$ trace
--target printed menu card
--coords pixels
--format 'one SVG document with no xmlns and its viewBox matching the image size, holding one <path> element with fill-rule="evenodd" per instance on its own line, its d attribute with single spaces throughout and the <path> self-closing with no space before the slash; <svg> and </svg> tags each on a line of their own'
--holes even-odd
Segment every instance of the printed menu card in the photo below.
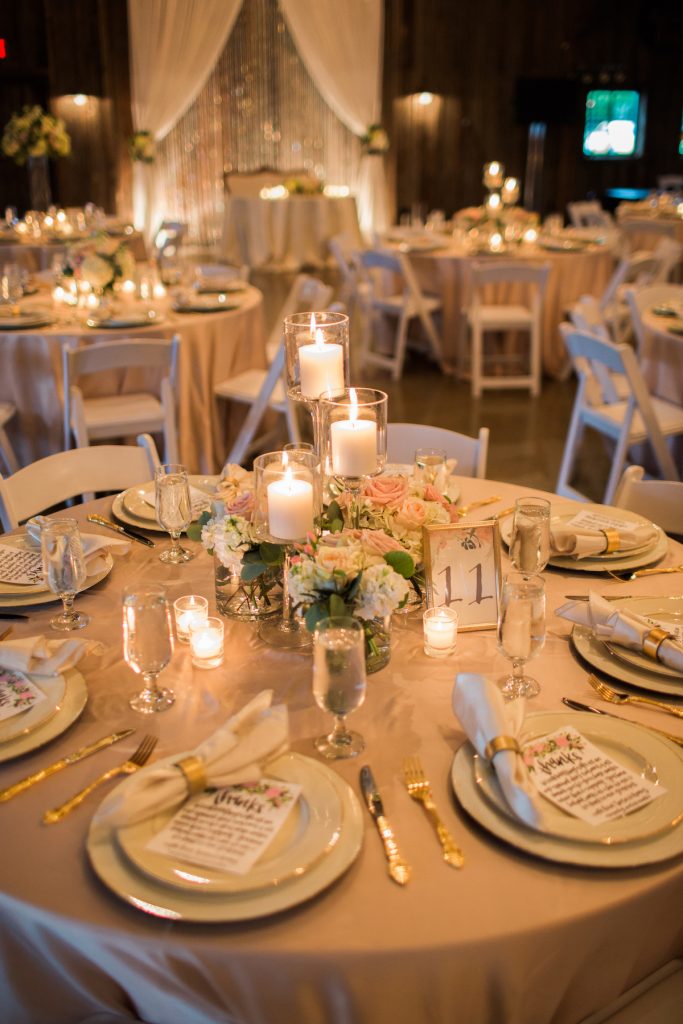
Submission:
<svg viewBox="0 0 683 1024">
<path fill-rule="evenodd" d="M 0 544 L 0 582 L 24 585 L 33 585 L 43 583 L 43 574 L 42 557 L 40 551 L 33 551 L 17 548 L 4 544 Z"/>
<path fill-rule="evenodd" d="M 301 790 L 301 785 L 263 778 L 255 782 L 243 783 L 205 792 L 195 799 L 188 801 L 147 845 L 147 849 L 172 858 L 223 871 L 244 874 L 250 870 L 278 833 L 293 810 Z"/>
<path fill-rule="evenodd" d="M 0 668 L 0 721 L 10 718 L 27 710 L 46 699 L 45 694 L 37 687 L 24 674 Z"/>
<path fill-rule="evenodd" d="M 590 824 L 596 825 L 625 816 L 649 803 L 666 792 L 664 788 L 649 781 L 625 767 L 598 748 L 573 728 L 565 727 L 524 745 L 524 758 L 531 779 L 542 795 L 568 813 Z"/>
</svg>

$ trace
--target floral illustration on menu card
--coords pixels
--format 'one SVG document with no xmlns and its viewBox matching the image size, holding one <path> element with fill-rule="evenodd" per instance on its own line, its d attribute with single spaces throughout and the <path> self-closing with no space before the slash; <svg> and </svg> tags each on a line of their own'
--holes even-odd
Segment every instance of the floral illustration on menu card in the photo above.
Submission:
<svg viewBox="0 0 683 1024">
<path fill-rule="evenodd" d="M 534 763 L 537 758 L 556 753 L 584 749 L 584 741 L 582 736 L 572 731 L 558 732 L 553 736 L 545 737 L 535 744 L 526 745 L 524 749 L 524 761 L 530 773 L 535 771 Z"/>
</svg>

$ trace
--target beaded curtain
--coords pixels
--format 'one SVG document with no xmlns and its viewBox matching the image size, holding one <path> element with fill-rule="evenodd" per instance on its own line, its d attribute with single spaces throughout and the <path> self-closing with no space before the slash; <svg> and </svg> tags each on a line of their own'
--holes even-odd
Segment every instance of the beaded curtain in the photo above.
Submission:
<svg viewBox="0 0 683 1024">
<path fill-rule="evenodd" d="M 220 242 L 224 205 L 224 175 L 267 168 L 314 175 L 329 185 L 348 185 L 354 192 L 360 160 L 360 143 L 324 102 L 299 56 L 275 0 L 246 0 L 220 59 L 196 100 L 158 147 L 155 170 L 161 205 L 166 217 L 188 222 L 190 240 L 210 247 Z"/>
</svg>

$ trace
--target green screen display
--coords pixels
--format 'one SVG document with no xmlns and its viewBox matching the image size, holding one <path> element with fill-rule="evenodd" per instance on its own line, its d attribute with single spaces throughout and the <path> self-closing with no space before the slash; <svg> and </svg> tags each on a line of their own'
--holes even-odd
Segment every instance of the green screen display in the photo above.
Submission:
<svg viewBox="0 0 683 1024">
<path fill-rule="evenodd" d="M 592 90 L 587 94 L 583 143 L 583 152 L 585 156 L 595 158 L 626 158 L 639 155 L 641 143 L 640 93 L 632 90 Z"/>
</svg>

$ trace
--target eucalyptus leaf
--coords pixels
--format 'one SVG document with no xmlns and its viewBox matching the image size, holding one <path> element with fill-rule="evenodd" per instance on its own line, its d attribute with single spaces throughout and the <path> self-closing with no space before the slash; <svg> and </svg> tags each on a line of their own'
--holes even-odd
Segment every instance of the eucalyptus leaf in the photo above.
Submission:
<svg viewBox="0 0 683 1024">
<path fill-rule="evenodd" d="M 201 539 L 202 527 L 199 522 L 191 522 L 186 529 L 186 535 L 189 540 L 194 541 L 200 541 Z"/>
<path fill-rule="evenodd" d="M 331 617 L 341 617 L 347 615 L 347 607 L 343 598 L 337 594 L 331 594 L 329 601 L 329 609 Z"/>
<path fill-rule="evenodd" d="M 241 573 L 241 579 L 246 582 L 252 581 L 258 578 L 261 574 L 267 570 L 266 564 L 259 560 L 260 561 L 248 563 L 243 562 Z"/>
<path fill-rule="evenodd" d="M 400 575 L 405 579 L 409 579 L 414 575 L 415 569 L 415 563 L 413 559 L 407 552 L 399 551 L 389 551 L 384 556 L 385 561 Z"/>
<path fill-rule="evenodd" d="M 305 614 L 304 619 L 308 631 L 313 632 L 318 622 L 327 616 L 325 608 L 318 603 L 311 605 Z"/>
<path fill-rule="evenodd" d="M 259 552 L 261 560 L 267 565 L 274 566 L 282 564 L 284 559 L 283 550 L 281 546 L 270 542 L 262 542 L 259 547 Z"/>
</svg>

